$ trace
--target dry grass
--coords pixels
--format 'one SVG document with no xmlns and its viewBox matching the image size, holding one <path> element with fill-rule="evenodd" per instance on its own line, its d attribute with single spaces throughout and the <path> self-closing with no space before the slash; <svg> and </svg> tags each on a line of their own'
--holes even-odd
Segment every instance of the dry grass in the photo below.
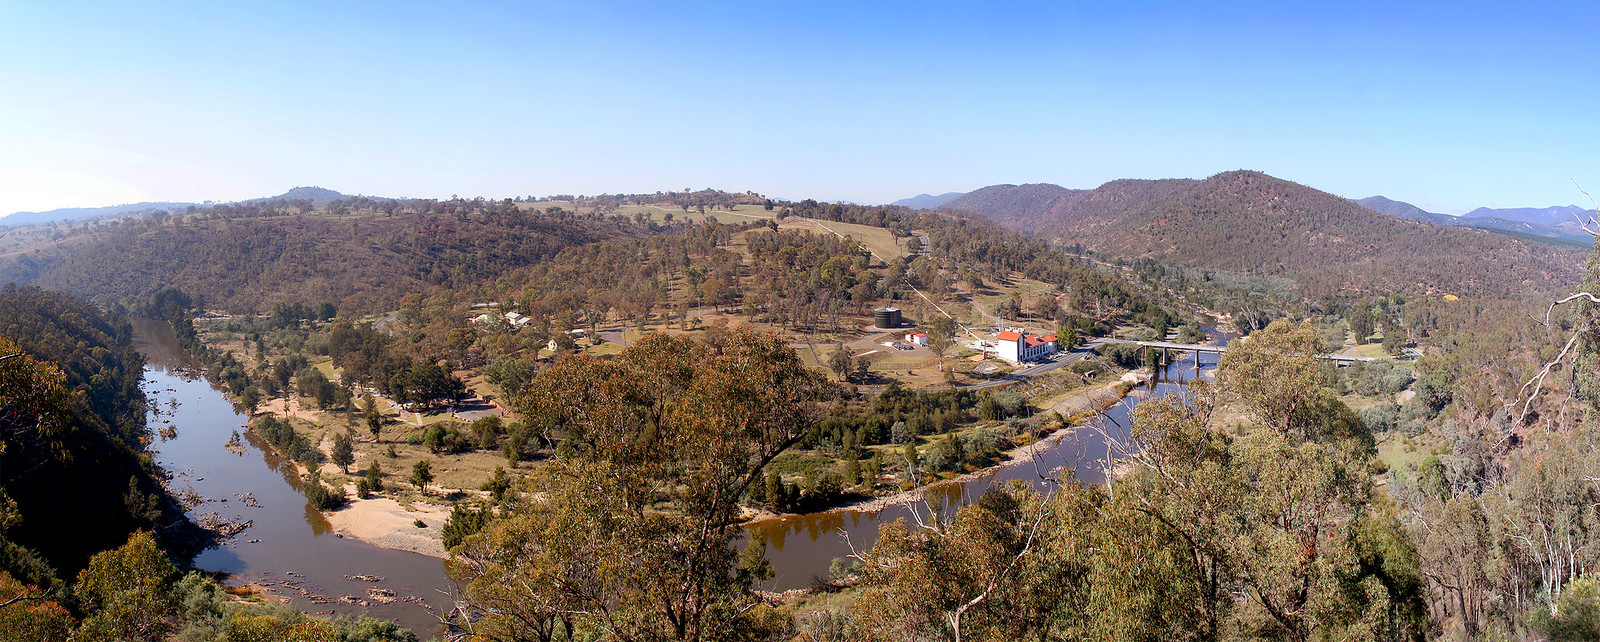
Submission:
<svg viewBox="0 0 1600 642">
<path fill-rule="evenodd" d="M 1392 359 L 1393 357 L 1383 347 L 1380 343 L 1370 343 L 1357 346 L 1349 352 L 1356 356 L 1380 359 Z"/>
<path fill-rule="evenodd" d="M 853 238 L 884 260 L 891 260 L 908 254 L 904 246 L 907 239 L 896 239 L 888 229 L 856 224 L 791 217 L 779 222 L 779 229 L 790 229 L 807 230 L 826 234 L 831 232 Z"/>
<path fill-rule="evenodd" d="M 709 209 L 704 213 L 692 208 L 686 211 L 678 206 L 646 204 L 648 205 L 623 205 L 608 213 L 608 215 L 620 215 L 631 219 L 641 213 L 658 223 L 665 223 L 669 214 L 674 222 L 689 221 L 697 223 L 702 222 L 709 218 L 714 218 L 721 223 L 736 223 L 754 220 L 765 220 L 774 218 L 779 210 L 767 211 L 762 205 L 746 204 L 736 205 L 732 211 L 724 209 L 713 210 Z M 518 204 L 522 209 L 543 211 L 551 207 L 559 207 L 566 210 L 581 213 L 588 213 L 594 210 L 590 207 L 574 207 L 573 203 L 568 201 L 546 201 L 540 202 Z"/>
</svg>

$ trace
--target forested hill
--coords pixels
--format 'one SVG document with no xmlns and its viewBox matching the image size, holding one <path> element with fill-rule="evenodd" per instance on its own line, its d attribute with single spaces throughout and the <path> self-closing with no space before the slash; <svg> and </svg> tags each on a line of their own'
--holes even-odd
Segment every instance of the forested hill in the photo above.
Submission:
<svg viewBox="0 0 1600 642">
<path fill-rule="evenodd" d="M 0 570 L 28 584 L 48 587 L 77 573 L 92 554 L 122 545 L 134 530 L 151 530 L 179 550 L 194 546 L 198 535 L 160 484 L 160 475 L 144 447 L 150 438 L 145 421 L 145 398 L 140 387 L 143 360 L 131 345 L 131 331 L 125 320 L 105 318 L 97 309 L 58 293 L 7 285 L 0 292 L 0 518 Z"/>
<path fill-rule="evenodd" d="M 1063 244 L 1078 244 L 1116 258 L 1149 257 L 1199 268 L 1290 278 L 1312 296 L 1389 291 L 1502 297 L 1552 291 L 1578 281 L 1584 250 L 1574 247 L 1558 247 L 1479 230 L 1434 226 L 1381 214 L 1334 195 L 1253 171 L 1232 171 L 1201 180 L 1117 180 L 1092 190 L 1077 191 L 1048 186 L 994 186 L 971 193 L 947 205 L 983 214 L 1009 227 Z"/>
<path fill-rule="evenodd" d="M 501 201 L 401 202 L 357 198 L 312 211 L 278 201 L 215 207 L 198 214 L 161 219 L 126 220 L 84 228 L 77 235 L 37 252 L 16 252 L 0 258 L 0 283 L 14 282 L 56 289 L 101 302 L 139 303 L 167 285 L 202 298 L 206 307 L 246 312 L 266 310 L 279 303 L 349 302 L 361 308 L 391 309 L 398 297 L 428 285 L 468 287 L 549 257 L 567 247 L 651 230 L 652 223 L 585 215 L 552 208 L 542 211 Z"/>
<path fill-rule="evenodd" d="M 947 208 L 965 210 L 981 214 L 1009 228 L 1033 234 L 1048 234 L 1057 229 L 1094 229 L 1172 198 L 1194 185 L 1196 181 L 1184 179 L 1144 180 L 1125 179 L 1110 182 L 1092 190 L 1073 190 L 1050 184 L 996 185 L 971 192 L 947 204 Z"/>
</svg>

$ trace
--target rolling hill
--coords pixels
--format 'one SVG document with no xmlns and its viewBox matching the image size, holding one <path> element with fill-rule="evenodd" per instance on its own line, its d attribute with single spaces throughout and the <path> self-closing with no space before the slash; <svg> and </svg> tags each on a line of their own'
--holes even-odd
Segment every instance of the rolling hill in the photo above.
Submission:
<svg viewBox="0 0 1600 642">
<path fill-rule="evenodd" d="M 1410 220 L 1431 223 L 1437 225 L 1458 226 L 1462 224 L 1459 218 L 1448 215 L 1429 212 L 1409 203 L 1393 200 L 1380 195 L 1361 199 L 1353 199 L 1357 204 L 1380 213 Z"/>
<path fill-rule="evenodd" d="M 963 195 L 963 192 L 948 192 L 939 195 L 921 194 L 914 197 L 897 200 L 890 205 L 909 207 L 915 209 L 935 209 Z"/>
<path fill-rule="evenodd" d="M 990 186 L 970 193 L 946 205 L 979 213 L 1008 227 L 1059 243 L 1077 243 L 1115 258 L 1151 258 L 1205 269 L 1291 278 L 1310 295 L 1388 291 L 1503 296 L 1552 291 L 1577 282 L 1584 252 L 1580 248 L 1549 245 L 1485 231 L 1428 224 L 1379 213 L 1340 197 L 1254 171 L 1232 171 L 1205 179 L 1117 180 L 1091 190 L 1073 190 L 1046 184 Z"/>
<path fill-rule="evenodd" d="M 0 226 L 42 225 L 57 222 L 80 221 L 102 219 L 158 210 L 174 210 L 200 204 L 185 202 L 142 202 L 112 206 L 85 208 L 62 208 L 41 212 L 16 212 L 0 218 Z"/>
<path fill-rule="evenodd" d="M 94 220 L 162 210 L 174 211 L 194 207 L 211 207 L 212 203 L 182 202 L 142 202 L 138 203 L 90 208 L 63 208 L 40 212 L 16 212 L 0 218 L 0 226 L 40 225 L 55 222 Z M 315 206 L 322 206 L 334 200 L 348 198 L 346 194 L 320 187 L 296 187 L 283 194 L 241 201 L 250 204 L 278 201 L 309 200 Z"/>
</svg>

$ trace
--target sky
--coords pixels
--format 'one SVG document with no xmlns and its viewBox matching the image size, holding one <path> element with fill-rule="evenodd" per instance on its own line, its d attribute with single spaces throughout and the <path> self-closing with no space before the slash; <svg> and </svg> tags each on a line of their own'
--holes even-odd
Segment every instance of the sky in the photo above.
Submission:
<svg viewBox="0 0 1600 642">
<path fill-rule="evenodd" d="M 1589 204 L 1573 181 L 1600 195 L 1600 2 L 1094 2 L 641 2 L 96 2 L 0 0 L 0 213 L 153 201 L 226 201 L 274 195 L 305 184 L 365 195 L 431 198 L 620 193 L 713 188 L 786 198 L 873 203 L 1002 183 L 1046 182 L 1082 189 L 1120 178 L 1198 177 L 1251 168 L 1349 198 L 1380 195 L 1456 215 L 1474 208 Z"/>
</svg>

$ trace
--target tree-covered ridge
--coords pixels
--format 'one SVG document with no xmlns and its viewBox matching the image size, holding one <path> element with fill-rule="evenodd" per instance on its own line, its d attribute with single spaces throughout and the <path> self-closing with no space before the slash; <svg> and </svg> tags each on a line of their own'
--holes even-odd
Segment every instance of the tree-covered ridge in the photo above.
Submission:
<svg viewBox="0 0 1600 642">
<path fill-rule="evenodd" d="M 945 205 L 945 209 L 970 211 L 980 214 L 1009 228 L 1044 237 L 1061 229 L 1082 227 L 1092 229 L 1115 223 L 1125 216 L 1146 210 L 1156 204 L 1177 197 L 1198 182 L 1190 179 L 1137 180 L 1123 179 L 1106 183 L 1092 190 L 1073 190 L 1050 184 L 998 185 L 976 190 Z"/>
<path fill-rule="evenodd" d="M 1382 215 L 1333 195 L 1253 171 L 1233 171 L 1198 181 L 1114 181 L 1096 189 L 1022 200 L 1007 193 L 1037 186 L 986 188 L 954 202 L 949 207 L 968 207 L 1008 225 L 1063 244 L 1078 244 L 1109 256 L 1127 259 L 1150 257 L 1178 265 L 1294 279 L 1304 294 L 1313 297 L 1381 292 L 1432 293 L 1502 297 L 1528 292 L 1550 292 L 1578 279 L 1581 251 L 1469 229 L 1434 226 Z"/>
<path fill-rule="evenodd" d="M 7 285 L 0 294 L 0 357 L 6 385 L 0 387 L 4 410 L 0 427 L 0 491 L 14 503 L 3 534 L 5 553 L 3 568 L 27 584 L 54 584 L 56 571 L 70 576 L 96 552 L 118 546 L 136 529 L 159 531 L 168 545 L 182 548 L 195 545 L 185 517 L 160 484 L 162 475 L 146 452 L 145 399 L 139 386 L 144 361 L 130 345 L 131 333 L 125 320 L 105 318 L 97 309 L 58 293 Z"/>
<path fill-rule="evenodd" d="M 1026 277 L 1058 285 L 1070 299 L 1060 312 L 1068 316 L 1088 314 L 1098 306 L 1103 309 L 1093 315 L 1105 319 L 1104 306 L 1116 307 L 1120 313 L 1143 317 L 1159 311 L 1160 304 L 1140 287 L 1098 269 L 1090 263 L 1042 240 L 1030 238 L 1004 228 L 992 221 L 960 212 L 927 212 L 894 206 L 864 206 L 841 204 L 823 204 L 809 200 L 787 205 L 787 210 L 797 216 L 883 227 L 902 235 L 918 230 L 926 232 L 930 241 L 927 268 L 937 268 L 947 278 L 1006 281 L 1014 271 Z M 914 285 L 937 290 L 935 274 L 931 269 L 919 270 L 915 260 L 906 268 Z"/>
<path fill-rule="evenodd" d="M 576 215 L 570 211 L 525 209 L 513 203 L 480 201 L 377 201 L 359 199 L 335 202 L 322 211 L 274 202 L 215 207 L 188 215 L 127 220 L 84 228 L 76 239 L 48 252 L 18 254 L 0 260 L 0 279 L 36 284 L 105 302 L 143 301 L 163 286 L 173 286 L 201 299 L 209 307 L 242 312 L 262 312 L 279 303 L 334 301 L 374 310 L 392 306 L 402 294 L 429 286 L 463 287 L 551 257 L 565 247 L 640 232 L 640 224 L 628 220 Z"/>
</svg>

